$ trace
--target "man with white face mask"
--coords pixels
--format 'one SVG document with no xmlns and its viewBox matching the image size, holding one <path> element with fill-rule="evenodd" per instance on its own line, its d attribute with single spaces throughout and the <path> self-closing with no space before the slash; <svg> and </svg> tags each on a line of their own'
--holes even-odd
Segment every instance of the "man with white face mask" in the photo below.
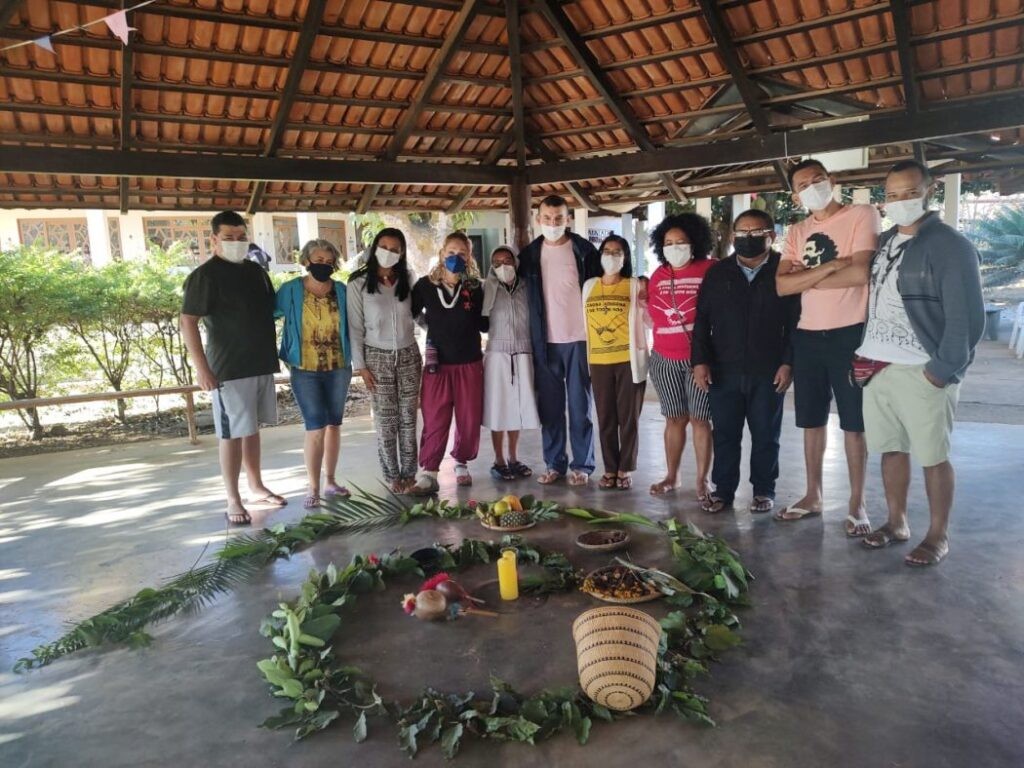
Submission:
<svg viewBox="0 0 1024 768">
<path fill-rule="evenodd" d="M 804 430 L 806 491 L 802 499 L 776 513 L 775 520 L 786 522 L 821 516 L 824 507 L 823 466 L 830 406 L 834 397 L 843 435 L 850 487 L 848 511 L 844 525 L 847 536 L 861 537 L 872 530 L 863 500 L 866 459 L 861 390 L 849 381 L 850 362 L 861 337 L 866 316 L 868 271 L 880 228 L 880 215 L 872 205 L 844 205 L 834 199 L 835 180 L 818 160 L 807 159 L 790 168 L 788 175 L 794 201 L 811 211 L 807 218 L 789 227 L 775 285 L 780 296 L 800 295 L 801 315 L 793 340 L 796 425 Z"/>
<path fill-rule="evenodd" d="M 546 469 L 538 478 L 539 483 L 550 484 L 567 475 L 570 485 L 585 485 L 595 466 L 593 425 L 590 417 L 592 397 L 586 347 L 587 336 L 582 303 L 582 287 L 585 281 L 602 274 L 599 254 L 593 244 L 577 234 L 568 232 L 569 212 L 565 198 L 551 194 L 539 204 L 536 224 L 542 234 L 520 253 L 520 276 L 526 285 L 530 308 L 530 327 L 539 414 L 542 426 L 543 450 Z M 566 408 L 569 422 L 568 439 L 572 448 L 572 462 L 567 457 Z"/>
<path fill-rule="evenodd" d="M 950 438 L 961 380 L 972 359 L 985 322 L 977 252 L 969 241 L 927 208 L 935 185 L 926 166 L 908 159 L 893 166 L 886 179 L 886 215 L 897 225 L 884 233 L 872 265 L 868 316 L 863 342 L 857 351 L 860 365 L 873 371 L 864 389 L 864 413 L 868 448 L 880 454 L 889 521 L 863 539 L 866 547 L 876 549 L 908 540 L 907 505 L 911 454 L 923 467 L 931 521 L 925 538 L 904 560 L 911 567 L 938 564 L 949 551 L 947 530 L 954 492 L 954 470 L 949 460 Z"/>
<path fill-rule="evenodd" d="M 252 522 L 239 493 L 239 475 L 243 464 L 253 499 L 250 504 L 283 506 L 287 500 L 267 489 L 261 477 L 259 424 L 276 424 L 277 412 L 273 374 L 279 371 L 274 320 L 275 292 L 267 274 L 258 264 L 246 259 L 249 246 L 245 221 L 236 211 L 225 211 L 213 217 L 211 241 L 215 256 L 194 270 L 185 281 L 180 323 L 183 338 L 196 371 L 198 385 L 211 393 L 222 475 L 228 499 L 226 517 L 230 525 L 246 525 Z M 199 332 L 200 320 L 208 333 L 205 350 Z"/>
</svg>

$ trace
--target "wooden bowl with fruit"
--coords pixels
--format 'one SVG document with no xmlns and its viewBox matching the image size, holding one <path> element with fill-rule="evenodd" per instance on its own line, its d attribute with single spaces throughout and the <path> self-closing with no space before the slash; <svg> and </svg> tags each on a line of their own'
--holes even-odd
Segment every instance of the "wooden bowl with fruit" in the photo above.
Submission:
<svg viewBox="0 0 1024 768">
<path fill-rule="evenodd" d="M 536 521 L 530 513 L 526 510 L 520 498 L 511 494 L 491 503 L 480 503 L 475 510 L 482 526 L 490 530 L 513 532 L 529 529 L 536 525 Z"/>
</svg>

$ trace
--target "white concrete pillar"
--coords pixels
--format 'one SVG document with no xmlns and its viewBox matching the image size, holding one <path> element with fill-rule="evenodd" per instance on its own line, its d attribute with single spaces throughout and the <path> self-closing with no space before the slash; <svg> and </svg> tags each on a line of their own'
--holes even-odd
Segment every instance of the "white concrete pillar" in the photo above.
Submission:
<svg viewBox="0 0 1024 768">
<path fill-rule="evenodd" d="M 747 193 L 732 196 L 732 214 L 734 218 L 751 207 L 751 195 Z"/>
<path fill-rule="evenodd" d="M 646 254 L 645 250 L 646 240 L 646 222 L 639 218 L 634 221 L 634 234 L 633 243 L 631 249 L 633 255 L 634 265 L 634 275 L 643 275 L 648 274 Z"/>
<path fill-rule="evenodd" d="M 696 213 L 710 221 L 712 217 L 712 198 L 708 197 L 705 197 L 696 199 Z"/>
<path fill-rule="evenodd" d="M 589 239 L 588 231 L 589 211 L 583 206 L 573 209 L 573 231 L 585 239 Z"/>
<path fill-rule="evenodd" d="M 110 249 L 109 234 L 106 215 L 103 210 L 86 210 L 86 218 L 91 264 L 95 267 L 102 267 L 112 261 Z"/>
<path fill-rule="evenodd" d="M 620 232 L 622 237 L 628 240 L 631 240 L 633 233 L 633 224 L 632 215 L 629 213 L 621 214 L 620 223 Z"/>
<path fill-rule="evenodd" d="M 318 217 L 316 212 L 301 212 L 296 214 L 299 243 L 301 249 L 308 241 L 316 239 L 319 237 Z"/>
<path fill-rule="evenodd" d="M 20 233 L 17 222 L 18 218 L 18 213 L 10 210 L 4 210 L 0 212 L 0 249 L 7 250 L 12 250 L 16 248 L 21 244 Z"/>
<path fill-rule="evenodd" d="M 871 204 L 871 192 L 870 188 L 860 187 L 853 189 L 852 198 L 854 204 Z"/>
<path fill-rule="evenodd" d="M 260 248 L 268 254 L 273 262 L 275 257 L 273 226 L 272 214 L 264 212 L 258 212 L 252 215 L 249 234 L 251 241 L 256 243 Z"/>
<path fill-rule="evenodd" d="M 944 213 L 943 218 L 946 224 L 957 229 L 958 227 L 960 208 L 961 184 L 962 178 L 960 173 L 946 175 L 944 178 Z"/>
<path fill-rule="evenodd" d="M 146 258 L 148 247 L 145 234 L 145 229 L 142 211 L 130 211 L 120 217 L 120 231 L 122 243 L 122 255 L 124 260 L 142 260 Z"/>
</svg>

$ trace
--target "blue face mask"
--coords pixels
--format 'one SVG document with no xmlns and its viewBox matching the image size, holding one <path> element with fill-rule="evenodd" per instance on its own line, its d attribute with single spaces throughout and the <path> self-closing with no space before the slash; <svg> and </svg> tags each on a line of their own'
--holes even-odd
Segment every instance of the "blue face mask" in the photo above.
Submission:
<svg viewBox="0 0 1024 768">
<path fill-rule="evenodd" d="M 466 272 L 467 266 L 466 261 L 461 255 L 455 254 L 449 254 L 445 257 L 444 264 L 445 268 L 450 272 L 454 274 L 460 274 Z"/>
</svg>

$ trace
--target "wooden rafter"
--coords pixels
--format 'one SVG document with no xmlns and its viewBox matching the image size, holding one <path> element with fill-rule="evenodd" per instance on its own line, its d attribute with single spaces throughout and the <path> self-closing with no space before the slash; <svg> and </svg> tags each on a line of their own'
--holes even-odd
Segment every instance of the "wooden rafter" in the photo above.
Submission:
<svg viewBox="0 0 1024 768">
<path fill-rule="evenodd" d="M 292 62 L 288 72 L 285 84 L 282 89 L 275 115 L 270 128 L 263 154 L 266 157 L 273 157 L 280 145 L 281 139 L 286 128 L 292 107 L 322 21 L 326 0 L 310 0 L 295 49 L 292 54 Z M 266 187 L 266 182 L 261 180 L 254 184 L 246 211 L 251 215 L 257 211 Z"/>
<path fill-rule="evenodd" d="M 749 76 L 741 60 L 736 46 L 732 40 L 729 28 L 716 0 L 697 0 L 704 13 L 705 21 L 718 48 L 718 53 L 731 77 L 755 129 L 761 136 L 766 136 L 770 133 L 771 127 L 768 114 L 761 102 L 765 95 Z M 788 188 L 788 177 L 783 163 L 775 159 L 772 164 L 784 188 Z"/>
<path fill-rule="evenodd" d="M 131 37 L 123 46 L 121 58 L 120 95 L 120 120 L 119 147 L 122 151 L 131 149 L 132 143 L 132 123 L 133 107 L 132 84 L 134 72 L 133 43 Z M 119 208 L 121 214 L 127 214 L 129 207 L 129 179 L 126 175 L 119 178 Z M 128 6 L 128 0 L 121 0 L 120 4 L 123 11 Z"/>
<path fill-rule="evenodd" d="M 487 155 L 481 162 L 481 166 L 491 166 L 496 164 L 505 154 L 514 141 L 514 135 L 507 131 Z M 455 199 L 446 210 L 447 213 L 455 213 L 462 209 L 469 200 L 474 197 L 480 185 L 474 185 L 465 188 Z"/>
<path fill-rule="evenodd" d="M 523 90 L 520 26 L 518 22 L 519 14 L 519 0 L 504 0 L 508 45 L 508 52 L 511 81 L 511 88 L 513 115 L 513 129 L 515 137 L 516 166 L 521 169 L 526 165 L 526 156 Z"/>
<path fill-rule="evenodd" d="M 919 111 L 919 95 L 918 88 L 915 78 L 915 70 L 911 45 L 909 10 L 906 0 L 890 0 L 890 7 L 894 28 L 905 102 L 908 111 L 912 116 Z"/>
<path fill-rule="evenodd" d="M 590 212 L 595 213 L 601 210 L 601 206 L 591 198 L 585 190 L 576 182 L 569 182 L 565 185 L 579 204 Z M 547 147 L 539 137 L 533 134 L 529 134 L 526 139 L 531 149 L 535 153 L 545 162 L 558 162 L 558 157 L 554 151 Z"/>
<path fill-rule="evenodd" d="M 6 26 L 15 13 L 27 0 L 0 0 L 0 29 Z"/>
<path fill-rule="evenodd" d="M 435 55 L 415 96 L 411 101 L 395 131 L 384 154 L 384 160 L 393 161 L 400 155 L 406 142 L 413 132 L 425 107 L 438 83 L 445 78 L 445 72 L 471 21 L 482 4 L 482 0 L 465 0 L 446 34 L 445 42 Z M 372 185 L 367 187 L 360 199 L 356 212 L 361 214 L 366 212 L 379 190 L 379 185 Z"/>
<path fill-rule="evenodd" d="M 655 146 L 646 129 L 629 107 L 624 97 L 617 92 L 611 81 L 587 45 L 586 41 L 576 29 L 557 0 L 537 0 L 530 8 L 538 11 L 554 29 L 560 39 L 579 64 L 584 74 L 588 78 L 613 114 L 627 131 L 643 152 L 653 150 Z M 679 201 L 685 200 L 685 196 L 670 174 L 662 174 L 661 179 L 671 195 Z"/>
</svg>

